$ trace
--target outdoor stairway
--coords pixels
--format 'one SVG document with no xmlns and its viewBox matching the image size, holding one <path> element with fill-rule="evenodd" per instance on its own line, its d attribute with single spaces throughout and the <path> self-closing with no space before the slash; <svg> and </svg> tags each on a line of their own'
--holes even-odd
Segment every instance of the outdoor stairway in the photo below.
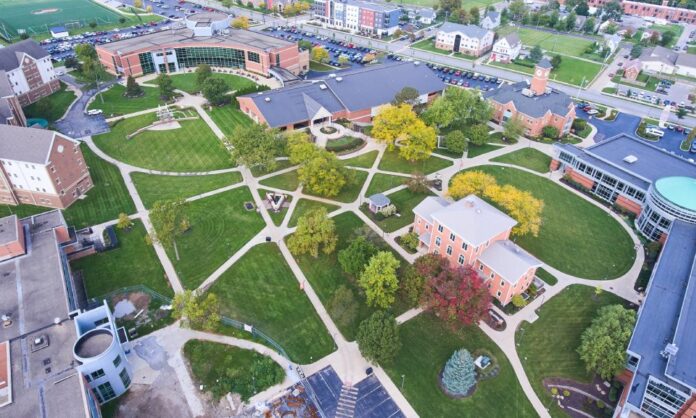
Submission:
<svg viewBox="0 0 696 418">
<path fill-rule="evenodd" d="M 341 389 L 341 392 L 339 397 L 336 411 L 335 418 L 353 418 L 357 400 L 358 392 L 358 388 L 344 384 Z"/>
</svg>

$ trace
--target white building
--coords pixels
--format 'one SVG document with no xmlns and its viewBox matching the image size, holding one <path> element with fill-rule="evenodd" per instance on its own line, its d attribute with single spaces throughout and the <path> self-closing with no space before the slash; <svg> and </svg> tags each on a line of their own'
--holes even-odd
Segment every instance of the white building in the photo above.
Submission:
<svg viewBox="0 0 696 418">
<path fill-rule="evenodd" d="M 435 48 L 457 52 L 468 55 L 478 57 L 484 54 L 490 50 L 492 46 L 494 37 L 494 32 L 475 25 L 463 25 L 449 22 L 445 22 L 438 30 L 435 41 Z"/>
<path fill-rule="evenodd" d="M 430 25 L 431 24 L 435 21 L 437 14 L 432 8 L 424 8 L 426 9 L 421 9 L 416 12 L 417 17 L 420 22 L 426 25 Z"/>
<path fill-rule="evenodd" d="M 519 56 L 522 46 L 521 40 L 517 34 L 513 32 L 501 38 L 494 44 L 491 55 L 491 61 L 508 63 L 515 59 Z"/>
<path fill-rule="evenodd" d="M 69 37 L 69 33 L 67 29 L 63 26 L 58 26 L 54 27 L 51 27 L 50 30 L 51 35 L 53 38 L 60 39 Z"/>
<path fill-rule="evenodd" d="M 673 74 L 675 71 L 676 62 L 679 54 L 667 48 L 656 46 L 656 47 L 644 49 L 639 59 L 642 64 L 642 70 L 654 74 Z"/>
<path fill-rule="evenodd" d="M 501 14 L 496 11 L 489 11 L 480 22 L 480 26 L 486 29 L 492 30 L 500 26 L 501 22 Z"/>
<path fill-rule="evenodd" d="M 620 35 L 616 34 L 610 35 L 605 33 L 604 38 L 604 46 L 609 49 L 611 53 L 613 53 L 617 50 L 620 45 L 621 40 L 622 42 L 622 38 Z"/>
</svg>

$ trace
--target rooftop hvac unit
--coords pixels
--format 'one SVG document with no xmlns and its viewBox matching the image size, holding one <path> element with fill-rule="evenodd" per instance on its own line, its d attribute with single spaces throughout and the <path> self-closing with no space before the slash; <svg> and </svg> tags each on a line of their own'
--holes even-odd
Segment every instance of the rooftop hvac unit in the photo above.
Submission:
<svg viewBox="0 0 696 418">
<path fill-rule="evenodd" d="M 632 164 L 638 161 L 638 157 L 637 157 L 634 155 L 628 155 L 622 160 L 625 162 L 629 164 Z"/>
<path fill-rule="evenodd" d="M 528 97 L 534 97 L 534 92 L 531 90 L 526 88 L 521 91 L 521 93 L 522 95 Z"/>
<path fill-rule="evenodd" d="M 338 82 L 340 82 L 344 79 L 341 77 L 337 77 L 336 80 Z"/>
<path fill-rule="evenodd" d="M 678 347 L 674 344 L 670 343 L 666 345 L 664 350 L 660 352 L 661 356 L 665 358 L 676 355 L 678 351 Z"/>
<path fill-rule="evenodd" d="M 269 97 L 265 97 L 265 102 L 270 102 L 271 100 L 271 98 Z"/>
<path fill-rule="evenodd" d="M 334 73 L 330 74 L 329 73 L 329 78 L 336 78 L 336 74 Z"/>
<path fill-rule="evenodd" d="M 328 87 L 324 84 L 320 84 L 319 87 L 321 90 L 324 90 Z"/>
</svg>

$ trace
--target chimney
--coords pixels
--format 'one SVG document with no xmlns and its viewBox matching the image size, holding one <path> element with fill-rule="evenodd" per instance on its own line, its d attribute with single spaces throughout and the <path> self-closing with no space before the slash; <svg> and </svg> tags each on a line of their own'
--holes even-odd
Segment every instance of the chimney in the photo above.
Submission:
<svg viewBox="0 0 696 418">
<path fill-rule="evenodd" d="M 535 68 L 534 75 L 530 84 L 530 90 L 536 95 L 542 95 L 546 92 L 549 75 L 552 68 L 552 66 L 546 58 L 542 58 L 540 62 L 536 64 Z"/>
</svg>

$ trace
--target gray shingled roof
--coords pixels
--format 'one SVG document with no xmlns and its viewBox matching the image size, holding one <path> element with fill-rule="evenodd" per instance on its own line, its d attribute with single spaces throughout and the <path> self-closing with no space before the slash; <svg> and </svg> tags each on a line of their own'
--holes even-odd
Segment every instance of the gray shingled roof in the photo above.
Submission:
<svg viewBox="0 0 696 418">
<path fill-rule="evenodd" d="M 450 22 L 446 22 L 437 30 L 445 32 L 460 32 L 466 35 L 467 37 L 480 39 L 484 37 L 484 36 L 490 31 L 479 26 L 473 25 L 464 25 Z"/>
<path fill-rule="evenodd" d="M 502 39 L 500 40 L 505 39 L 510 46 L 513 47 L 521 43 L 521 41 L 517 32 L 512 32 L 507 35 L 501 38 Z"/>
<path fill-rule="evenodd" d="M 539 267 L 543 264 L 539 260 L 509 240 L 496 241 L 492 244 L 479 256 L 479 260 L 513 285 L 532 267 Z"/>
<path fill-rule="evenodd" d="M 31 39 L 27 39 L 22 41 L 15 43 L 0 49 L 0 70 L 10 71 L 18 68 L 20 64 L 19 60 L 24 52 L 25 53 L 36 59 L 44 58 L 50 54 L 35 41 Z"/>
<path fill-rule="evenodd" d="M 494 22 L 500 19 L 500 13 L 496 11 L 488 11 L 490 12 L 486 13 L 485 17 L 489 17 Z"/>
<path fill-rule="evenodd" d="M 379 207 L 383 207 L 388 205 L 392 202 L 391 201 L 387 196 L 381 193 L 377 193 L 370 196 L 368 198 L 373 204 Z"/>
<path fill-rule="evenodd" d="M 504 85 L 497 89 L 483 93 L 484 98 L 503 104 L 513 102 L 516 109 L 523 114 L 536 118 L 543 116 L 549 111 L 556 115 L 566 116 L 569 112 L 572 105 L 572 100 L 567 94 L 552 88 L 550 93 L 537 96 L 529 97 L 522 94 L 522 90 L 529 88 L 528 82 L 523 81 L 509 85 Z"/>
<path fill-rule="evenodd" d="M 644 49 L 639 58 L 642 62 L 649 61 L 658 61 L 670 65 L 675 65 L 679 54 L 678 54 L 670 49 L 659 46 L 655 46 L 655 47 Z"/>
<path fill-rule="evenodd" d="M 696 67 L 696 55 L 692 54 L 688 54 L 684 53 L 685 54 L 678 54 L 678 56 L 676 60 L 676 65 L 681 66 L 685 66 L 689 67 L 694 68 Z"/>
<path fill-rule="evenodd" d="M 0 158 L 40 164 L 46 163 L 49 157 L 55 133 L 50 130 L 20 127 L 7 125 L 0 125 L 0 154 Z"/>
<path fill-rule="evenodd" d="M 553 68 L 552 64 L 551 63 L 548 59 L 544 57 L 537 63 L 537 66 L 541 68 L 549 69 Z"/>
</svg>

